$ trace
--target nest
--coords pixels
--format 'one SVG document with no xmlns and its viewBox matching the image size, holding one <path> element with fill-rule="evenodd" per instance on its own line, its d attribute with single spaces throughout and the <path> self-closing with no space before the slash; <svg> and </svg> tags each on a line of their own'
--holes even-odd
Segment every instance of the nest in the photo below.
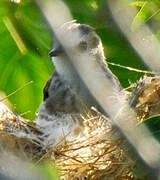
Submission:
<svg viewBox="0 0 160 180">
<path fill-rule="evenodd" d="M 135 109 L 137 113 L 137 116 L 138 122 L 142 122 L 151 117 L 159 114 L 160 112 L 160 77 L 148 77 L 146 76 L 140 80 L 135 91 L 134 95 L 133 95 L 135 99 L 136 103 Z"/>
<path fill-rule="evenodd" d="M 137 178 L 133 175 L 132 171 L 136 164 L 136 159 L 133 159 L 127 143 L 110 119 L 107 118 L 100 113 L 95 109 L 93 109 L 86 111 L 82 114 L 78 115 L 73 115 L 73 118 L 82 122 L 81 132 L 75 137 L 69 136 L 70 138 L 65 137 L 57 146 L 53 148 L 45 146 L 41 137 L 42 133 L 35 123 L 22 118 L 16 115 L 3 104 L 0 102 L 0 138 L 1 152 L 5 150 L 14 153 L 19 158 L 25 161 L 26 159 L 30 161 L 34 164 L 38 162 L 44 161 L 49 159 L 52 162 L 58 167 L 60 174 L 60 178 L 66 180 L 81 180 L 85 179 L 96 180 L 102 179 L 111 180 L 136 180 Z M 136 101 L 135 109 L 137 113 L 138 122 L 144 120 L 152 115 L 159 114 L 159 98 L 160 78 L 146 78 L 146 77 L 140 81 L 132 98 Z M 158 108 L 154 108 L 155 105 Z M 2 168 L 0 164 L 0 169 Z"/>
<path fill-rule="evenodd" d="M 64 137 L 63 141 L 59 144 L 53 149 L 45 147 L 41 138 L 41 131 L 35 126 L 37 125 L 31 122 L 13 114 L 7 107 L 1 104 L 0 120 L 0 131 L 1 135 L 0 139 L 1 147 L 2 147 L 17 155 L 21 159 L 25 157 L 30 160 L 34 163 L 37 161 L 49 159 L 55 163 L 59 169 L 61 175 L 61 179 L 80 179 L 78 180 L 87 179 L 101 179 L 101 178 L 109 180 L 116 179 L 134 179 L 132 172 L 132 168 L 134 167 L 135 163 L 127 154 L 128 149 L 126 148 L 125 141 L 120 135 L 110 120 L 104 116 L 94 109 L 78 116 L 73 116 L 74 119 L 80 118 L 83 123 L 82 127 L 83 131 L 76 138 L 71 136 L 69 140 Z"/>
<path fill-rule="evenodd" d="M 42 141 L 40 137 L 41 131 L 36 127 L 35 123 L 32 122 L 19 116 L 17 116 L 9 109 L 2 103 L 0 103 L 0 146 L 3 152 L 5 148 L 5 150 L 11 152 L 15 154 L 19 157 L 24 159 L 25 158 L 32 160 L 37 159 L 38 159 L 44 154 L 43 145 Z"/>
<path fill-rule="evenodd" d="M 64 138 L 64 142 L 57 146 L 53 152 L 51 157 L 59 168 L 62 174 L 61 179 L 69 180 L 70 179 L 76 180 L 89 179 L 93 180 L 100 179 L 105 179 L 109 180 L 116 179 L 134 179 L 131 171 L 135 164 L 135 161 L 131 160 L 129 156 L 127 156 L 128 150 L 126 147 L 125 141 L 120 135 L 110 120 L 95 110 L 91 110 L 81 117 L 83 120 L 83 130 L 81 136 L 76 138 L 72 138 L 66 142 Z"/>
</svg>

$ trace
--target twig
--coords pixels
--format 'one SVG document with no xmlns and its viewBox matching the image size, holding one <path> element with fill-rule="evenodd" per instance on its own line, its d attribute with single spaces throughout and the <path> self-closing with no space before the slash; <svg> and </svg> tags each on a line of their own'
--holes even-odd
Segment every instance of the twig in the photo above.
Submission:
<svg viewBox="0 0 160 180">
<path fill-rule="evenodd" d="M 126 69 L 130 71 L 133 71 L 146 74 L 153 74 L 157 75 L 160 74 L 159 72 L 157 72 L 151 71 L 153 72 L 149 71 L 141 70 L 135 68 L 124 66 L 119 64 L 108 62 L 107 63 L 113 66 L 122 67 L 120 68 Z"/>
<path fill-rule="evenodd" d="M 3 101 L 15 94 L 23 89 L 33 83 L 33 81 L 31 81 L 27 83 L 18 89 L 11 93 L 5 97 L 1 99 L 0 100 L 1 103 Z"/>
</svg>

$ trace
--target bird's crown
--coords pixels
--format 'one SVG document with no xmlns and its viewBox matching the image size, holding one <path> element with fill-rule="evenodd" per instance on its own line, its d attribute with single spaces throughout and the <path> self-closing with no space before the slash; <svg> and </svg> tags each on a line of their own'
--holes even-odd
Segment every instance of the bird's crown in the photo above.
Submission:
<svg viewBox="0 0 160 180">
<path fill-rule="evenodd" d="M 57 34 L 59 43 L 57 43 L 62 45 L 57 45 L 59 49 L 59 46 L 62 46 L 64 50 L 67 51 L 69 50 L 70 52 L 79 53 L 90 53 L 95 54 L 100 51 L 103 56 L 103 49 L 101 41 L 99 37 L 91 26 L 83 24 L 76 23 L 75 21 L 71 21 L 66 23 L 65 23 L 58 29 Z M 50 54 L 51 56 L 53 55 L 51 54 Z"/>
</svg>

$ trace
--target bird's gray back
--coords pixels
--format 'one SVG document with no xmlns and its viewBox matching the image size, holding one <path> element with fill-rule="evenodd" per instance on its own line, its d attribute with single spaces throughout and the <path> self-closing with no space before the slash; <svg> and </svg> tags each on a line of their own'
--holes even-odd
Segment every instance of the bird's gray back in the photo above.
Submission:
<svg viewBox="0 0 160 180">
<path fill-rule="evenodd" d="M 97 104 L 94 98 L 90 93 L 88 89 L 80 78 L 78 77 L 74 78 L 76 79 L 76 83 L 72 82 L 65 81 L 59 74 L 55 71 L 50 79 L 47 84 L 44 91 L 44 95 L 46 104 L 46 108 L 50 114 L 52 114 L 56 112 L 61 112 L 74 113 L 82 111 L 82 109 L 88 107 L 86 108 L 93 106 Z"/>
</svg>

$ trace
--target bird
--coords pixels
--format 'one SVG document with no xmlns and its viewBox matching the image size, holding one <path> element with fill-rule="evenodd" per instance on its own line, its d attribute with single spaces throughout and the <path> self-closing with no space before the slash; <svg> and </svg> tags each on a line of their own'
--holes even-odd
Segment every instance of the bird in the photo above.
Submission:
<svg viewBox="0 0 160 180">
<path fill-rule="evenodd" d="M 69 134 L 74 132 L 75 129 L 81 127 L 81 122 L 74 119 L 73 115 L 79 114 L 84 112 L 86 108 L 91 109 L 89 108 L 94 107 L 101 111 L 101 108 L 95 99 L 90 92 L 86 84 L 85 84 L 71 61 L 68 53 L 76 54 L 77 56 L 86 57 L 86 56 L 90 58 L 85 61 L 95 59 L 99 63 L 101 67 L 104 72 L 104 75 L 112 81 L 116 89 L 120 91 L 122 88 L 120 83 L 116 76 L 112 73 L 107 64 L 105 59 L 103 47 L 102 43 L 100 38 L 95 31 L 91 26 L 85 24 L 81 24 L 74 21 L 63 23 L 63 25 L 58 29 L 59 36 L 61 40 L 55 37 L 54 42 L 54 47 L 49 53 L 55 67 L 53 74 L 47 83 L 44 89 L 44 99 L 41 105 L 38 113 L 38 117 L 36 121 L 37 125 L 41 127 L 43 131 L 43 136 L 46 140 L 46 145 L 50 145 L 54 147 L 57 144 L 65 137 Z"/>
</svg>

